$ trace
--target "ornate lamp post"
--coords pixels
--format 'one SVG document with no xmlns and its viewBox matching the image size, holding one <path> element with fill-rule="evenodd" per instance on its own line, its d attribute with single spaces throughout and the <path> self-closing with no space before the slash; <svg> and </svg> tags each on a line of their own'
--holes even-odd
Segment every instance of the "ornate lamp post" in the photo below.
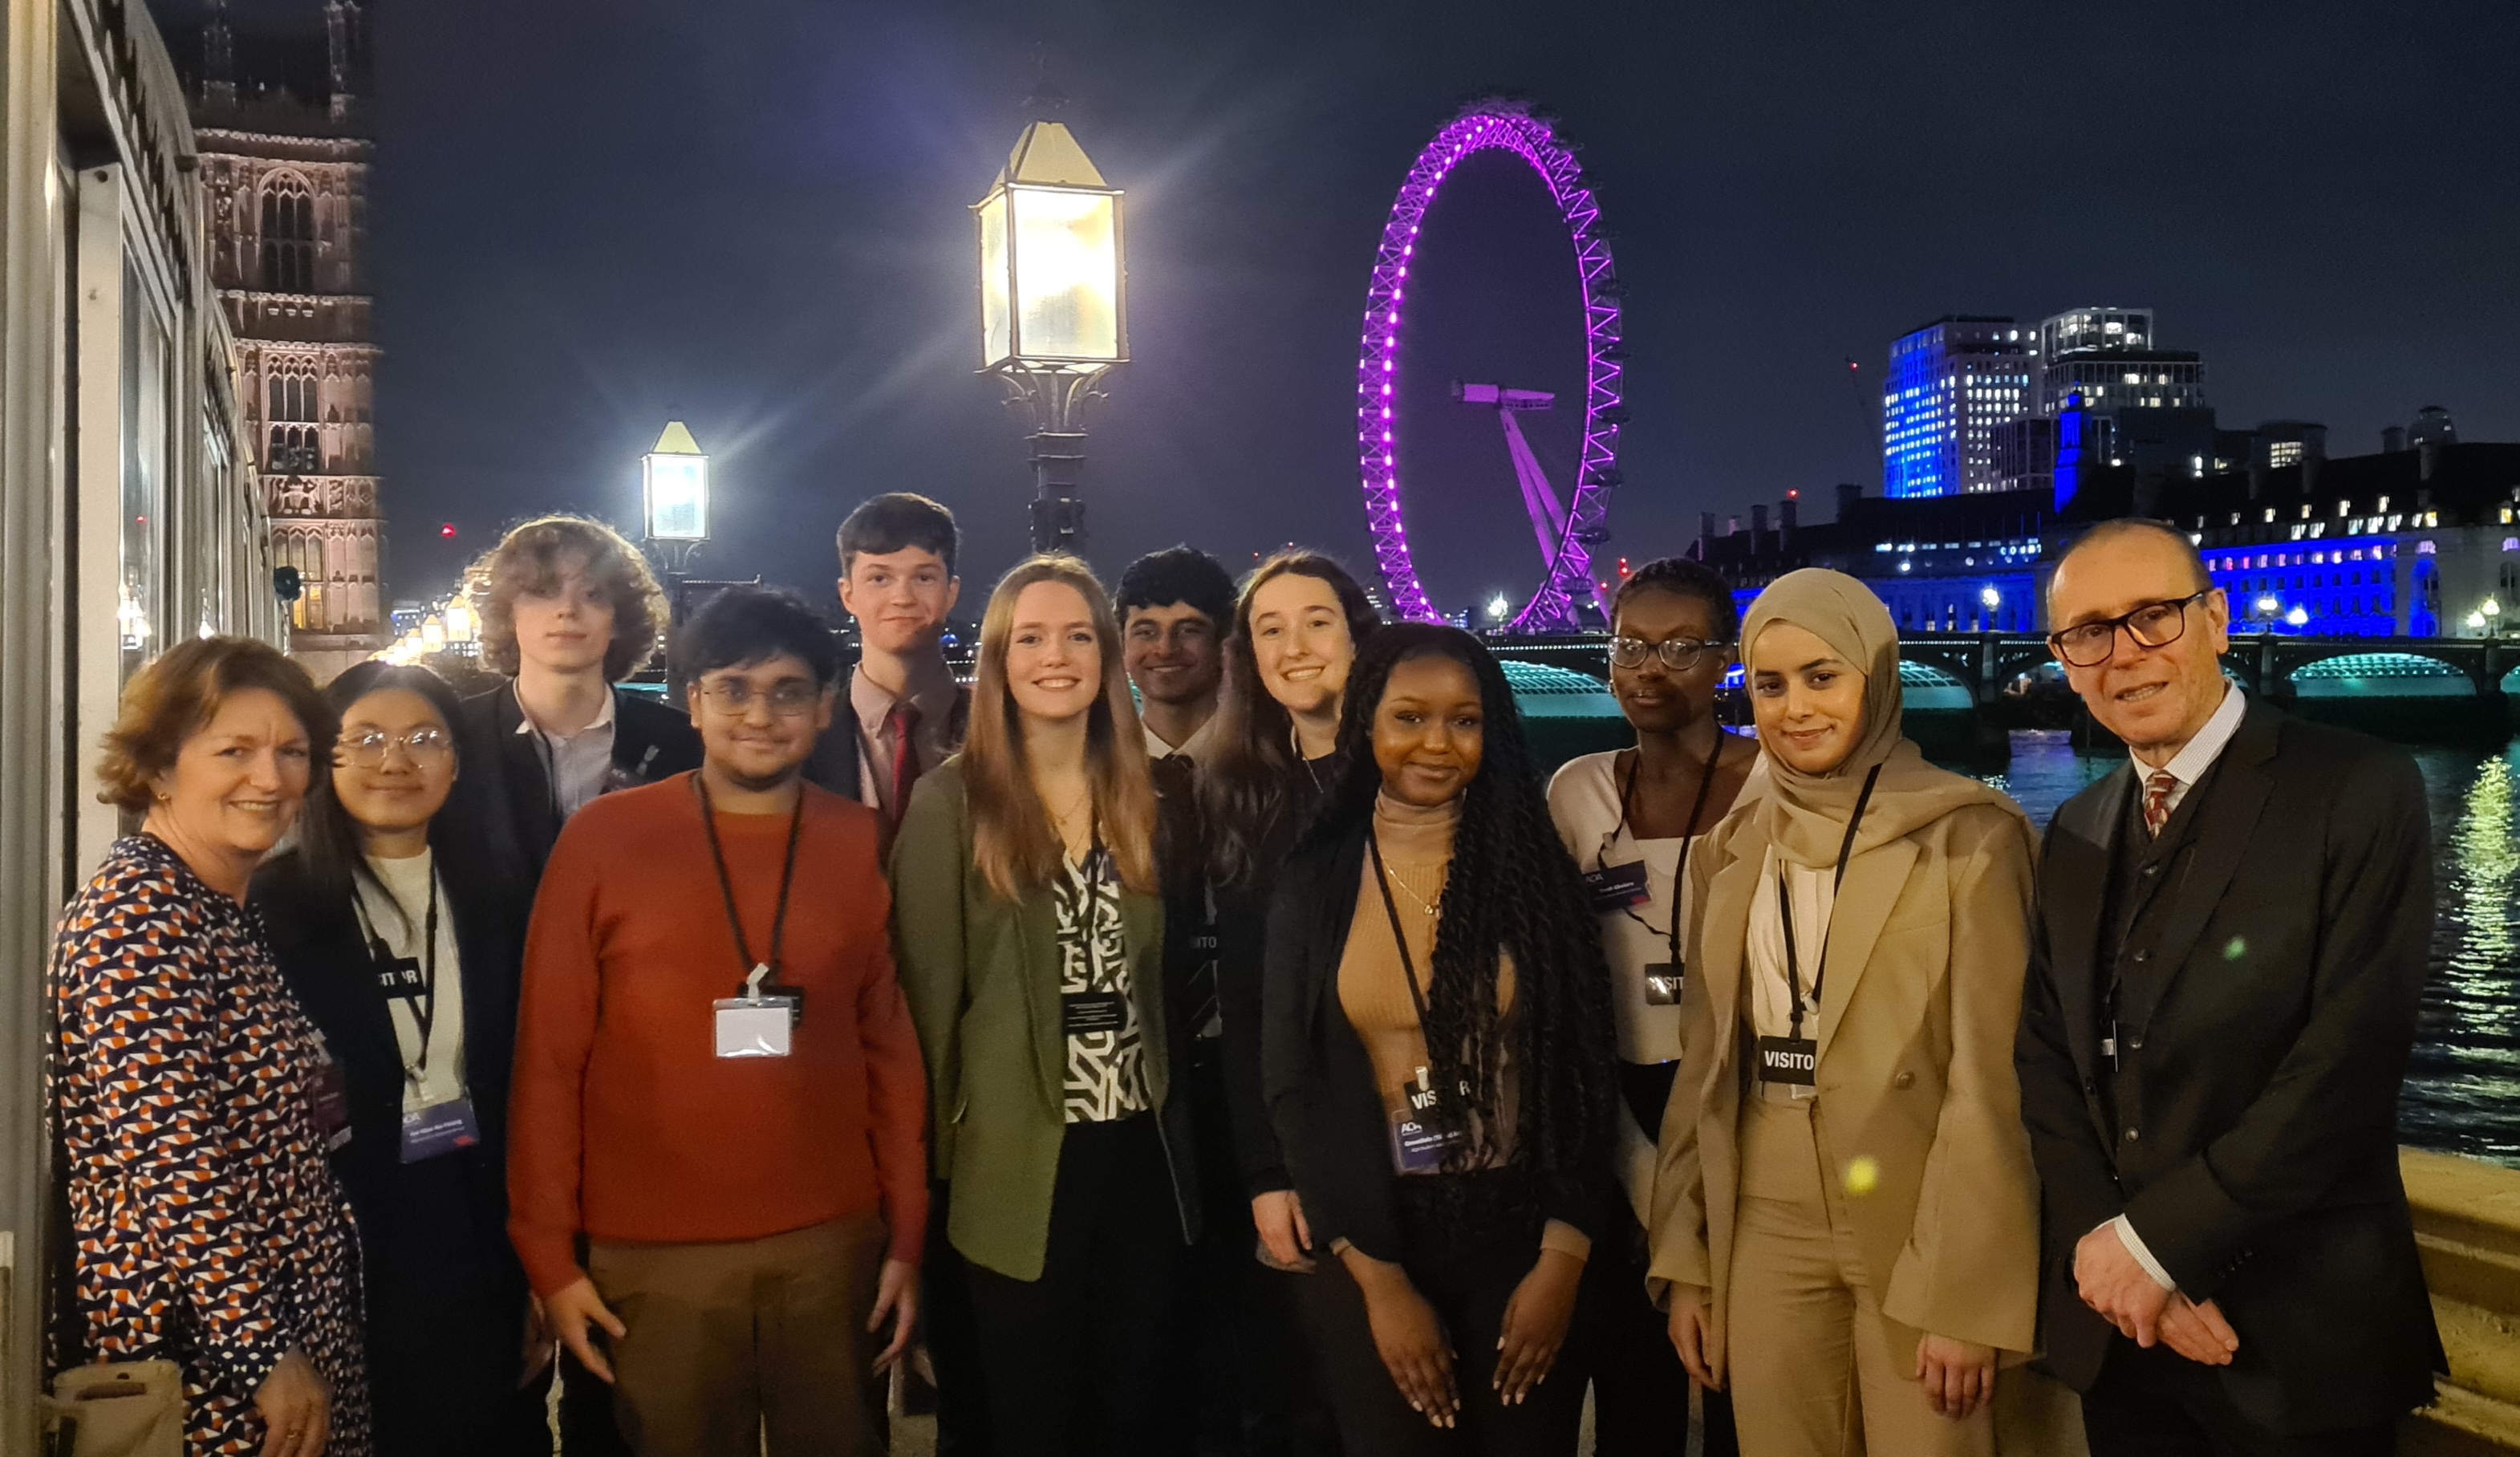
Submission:
<svg viewBox="0 0 2520 1457">
<path fill-rule="evenodd" d="M 1063 123 L 1052 118 L 1064 101 L 1046 91 L 1032 101 L 1038 117 L 1025 127 L 990 192 L 972 208 L 977 226 L 984 372 L 1006 381 L 1010 402 L 1026 405 L 1035 428 L 1028 438 L 1036 481 L 1031 532 L 1035 551 L 1074 551 L 1082 545 L 1085 508 L 1077 492 L 1084 460 L 1081 410 L 1109 369 L 1127 360 L 1120 190 L 1109 187 Z"/>
</svg>

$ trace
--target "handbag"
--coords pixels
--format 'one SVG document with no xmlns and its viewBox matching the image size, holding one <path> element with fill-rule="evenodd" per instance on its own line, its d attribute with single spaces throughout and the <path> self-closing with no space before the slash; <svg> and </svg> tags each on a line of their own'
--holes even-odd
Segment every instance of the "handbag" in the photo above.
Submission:
<svg viewBox="0 0 2520 1457">
<path fill-rule="evenodd" d="M 180 1366 L 168 1360 L 145 1360 L 72 1366 L 55 1379 L 51 1414 L 54 1435 L 48 1450 L 56 1457 L 184 1457 L 184 1386 Z"/>
</svg>

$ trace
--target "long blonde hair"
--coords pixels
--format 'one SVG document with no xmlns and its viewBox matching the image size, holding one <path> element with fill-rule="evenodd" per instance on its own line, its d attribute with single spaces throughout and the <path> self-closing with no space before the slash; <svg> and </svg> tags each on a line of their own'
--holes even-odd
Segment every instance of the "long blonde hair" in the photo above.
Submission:
<svg viewBox="0 0 2520 1457">
<path fill-rule="evenodd" d="M 1157 893 L 1158 884 L 1154 850 L 1156 807 L 1143 734 L 1125 670 L 1121 631 L 1105 591 L 1085 563 L 1072 555 L 1035 555 L 1014 567 L 995 586 L 985 613 L 963 764 L 968 789 L 974 866 L 999 895 L 1012 901 L 1049 885 L 1060 871 L 1065 851 L 1030 775 L 1023 727 L 1005 671 L 1017 599 L 1026 587 L 1049 580 L 1073 587 L 1089 606 L 1101 658 L 1102 692 L 1088 712 L 1087 766 L 1097 823 L 1123 887 L 1142 893 Z"/>
</svg>

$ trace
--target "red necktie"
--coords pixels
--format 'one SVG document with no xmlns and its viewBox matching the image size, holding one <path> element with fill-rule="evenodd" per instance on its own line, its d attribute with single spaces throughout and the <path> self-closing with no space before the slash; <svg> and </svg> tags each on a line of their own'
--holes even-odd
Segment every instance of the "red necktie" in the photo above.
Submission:
<svg viewBox="0 0 2520 1457">
<path fill-rule="evenodd" d="M 2152 837 L 2157 838 L 2171 814 L 2171 797 L 2178 785 L 2176 777 L 2166 770 L 2156 770 L 2145 779 L 2142 808 L 2145 826 Z"/>
<path fill-rule="evenodd" d="M 907 802 L 920 772 L 914 735 L 921 718 L 919 707 L 906 700 L 897 702 L 889 713 L 887 721 L 893 754 L 889 803 L 889 819 L 896 829 L 906 812 Z"/>
</svg>

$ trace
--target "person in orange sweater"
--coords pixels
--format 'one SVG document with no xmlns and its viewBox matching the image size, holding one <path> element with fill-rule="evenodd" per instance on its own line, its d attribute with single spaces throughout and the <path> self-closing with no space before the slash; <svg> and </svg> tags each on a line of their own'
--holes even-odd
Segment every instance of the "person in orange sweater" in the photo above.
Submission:
<svg viewBox="0 0 2520 1457">
<path fill-rule="evenodd" d="M 876 813 L 801 781 L 800 770 L 832 714 L 837 657 L 830 634 L 793 594 L 740 587 L 715 599 L 677 633 L 673 649 L 706 755 L 701 769 L 599 798 L 570 819 L 548 862 L 529 932 L 510 1118 L 511 1234 L 549 1326 L 595 1374 L 611 1383 L 622 1433 L 642 1457 L 878 1453 L 866 1374 L 897 1361 L 913 1334 L 926 1207 L 925 1093 L 921 1049 L 894 973 Z"/>
</svg>

